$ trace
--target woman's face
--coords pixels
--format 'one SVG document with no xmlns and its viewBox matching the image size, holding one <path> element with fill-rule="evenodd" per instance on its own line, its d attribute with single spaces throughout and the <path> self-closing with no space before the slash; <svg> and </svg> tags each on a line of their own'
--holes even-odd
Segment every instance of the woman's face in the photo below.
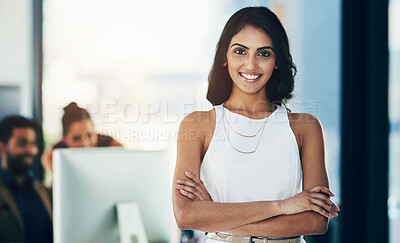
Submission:
<svg viewBox="0 0 400 243">
<path fill-rule="evenodd" d="M 227 53 L 227 63 L 229 75 L 233 81 L 233 88 L 232 93 L 237 92 L 243 92 L 249 94 L 254 94 L 261 91 L 264 92 L 265 86 L 272 74 L 276 65 L 276 59 L 271 38 L 262 30 L 250 25 L 246 25 L 239 33 L 232 37 Z"/>
<path fill-rule="evenodd" d="M 68 132 L 63 138 L 64 143 L 69 147 L 95 147 L 97 144 L 97 135 L 94 129 L 93 122 L 89 119 L 85 119 L 85 120 L 73 122 L 70 126 L 68 130 Z"/>
</svg>

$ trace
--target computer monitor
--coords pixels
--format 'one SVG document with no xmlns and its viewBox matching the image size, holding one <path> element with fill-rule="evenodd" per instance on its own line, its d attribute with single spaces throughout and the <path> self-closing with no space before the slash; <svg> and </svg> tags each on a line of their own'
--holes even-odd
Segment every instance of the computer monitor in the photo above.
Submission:
<svg viewBox="0 0 400 243">
<path fill-rule="evenodd" d="M 149 242 L 171 242 L 172 233 L 176 227 L 173 222 L 172 212 L 170 155 L 168 151 L 131 151 L 120 148 L 82 148 L 78 149 L 56 149 L 53 156 L 54 165 L 53 190 L 53 211 L 54 237 L 55 243 L 82 243 L 86 242 L 107 243 L 120 242 L 116 205 L 121 202 L 134 202 L 138 206 L 146 234 Z M 138 230 L 137 225 L 132 227 L 137 227 L 132 230 Z"/>
</svg>

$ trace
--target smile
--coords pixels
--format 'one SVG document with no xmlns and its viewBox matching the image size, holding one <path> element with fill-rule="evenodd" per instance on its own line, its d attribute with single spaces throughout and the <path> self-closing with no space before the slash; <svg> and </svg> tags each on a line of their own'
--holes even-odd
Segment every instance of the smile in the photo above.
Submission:
<svg viewBox="0 0 400 243">
<path fill-rule="evenodd" d="M 254 82 L 258 80 L 259 80 L 259 78 L 263 75 L 261 74 L 253 74 L 243 73 L 239 72 L 240 76 L 241 76 L 248 82 Z"/>
</svg>

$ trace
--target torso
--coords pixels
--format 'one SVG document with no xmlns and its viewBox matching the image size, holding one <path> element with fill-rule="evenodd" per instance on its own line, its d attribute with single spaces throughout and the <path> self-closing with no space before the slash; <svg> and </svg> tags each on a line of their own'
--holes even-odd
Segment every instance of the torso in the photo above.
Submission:
<svg viewBox="0 0 400 243">
<path fill-rule="evenodd" d="M 300 155 L 301 144 L 299 146 L 300 137 L 294 134 L 286 109 L 281 106 L 267 116 L 253 119 L 217 105 L 214 110 L 210 111 L 208 119 L 202 119 L 203 128 L 202 158 L 201 163 L 200 176 L 214 201 L 219 202 L 240 202 L 259 201 L 280 200 L 288 198 L 302 191 L 302 169 Z"/>
<path fill-rule="evenodd" d="M 207 111 L 198 112 L 200 117 L 201 124 L 202 144 L 202 153 L 201 158 L 203 159 L 205 154 L 207 151 L 213 136 L 215 130 L 216 118 L 215 107 L 213 110 Z M 302 138 L 303 130 L 302 123 L 305 119 L 304 114 L 300 113 L 288 113 L 288 116 L 292 130 L 296 138 L 300 155 L 301 155 L 302 142 Z"/>
</svg>

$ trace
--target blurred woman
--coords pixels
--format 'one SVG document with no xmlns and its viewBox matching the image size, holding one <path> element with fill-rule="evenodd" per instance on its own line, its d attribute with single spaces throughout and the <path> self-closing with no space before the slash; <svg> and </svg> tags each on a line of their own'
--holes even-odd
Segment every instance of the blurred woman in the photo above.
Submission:
<svg viewBox="0 0 400 243">
<path fill-rule="evenodd" d="M 52 170 L 52 155 L 54 150 L 60 148 L 71 148 L 96 147 L 123 146 L 120 143 L 111 137 L 106 135 L 102 135 L 95 132 L 93 122 L 88 111 L 77 106 L 76 102 L 71 102 L 68 106 L 64 107 L 64 114 L 62 118 L 62 139 L 42 154 L 41 161 L 46 174 L 45 184 L 47 185 L 51 184 Z"/>
</svg>

